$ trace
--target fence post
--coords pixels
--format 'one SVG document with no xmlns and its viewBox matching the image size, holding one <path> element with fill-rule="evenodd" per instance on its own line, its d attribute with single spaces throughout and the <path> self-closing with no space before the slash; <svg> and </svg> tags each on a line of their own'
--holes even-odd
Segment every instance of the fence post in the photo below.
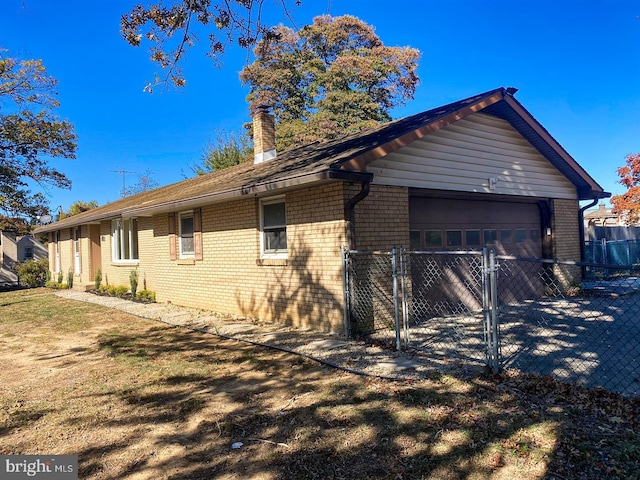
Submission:
<svg viewBox="0 0 640 480">
<path fill-rule="evenodd" d="M 482 291 L 483 295 L 482 302 L 484 318 L 484 326 L 483 330 L 484 336 L 483 340 L 484 340 L 486 347 L 486 357 L 487 365 L 492 365 L 491 354 L 491 332 L 490 295 L 489 291 L 490 281 L 489 283 L 488 251 L 485 245 L 482 252 L 482 263 L 481 267 L 482 277 Z"/>
<path fill-rule="evenodd" d="M 343 277 L 343 314 L 344 328 L 345 338 L 350 338 L 350 314 L 349 316 L 350 308 L 349 304 L 350 302 L 349 278 L 348 265 L 348 251 L 346 247 L 342 245 L 341 249 L 342 253 Z"/>
<path fill-rule="evenodd" d="M 495 261 L 495 250 L 491 249 L 489 252 L 489 268 L 491 307 L 491 321 L 492 329 L 491 333 L 492 339 L 493 373 L 497 374 L 500 366 L 499 351 L 499 332 L 498 321 L 499 321 L 497 308 L 498 304 L 497 281 L 497 267 Z"/>
<path fill-rule="evenodd" d="M 408 270 L 407 266 L 408 262 L 408 255 L 402 244 L 400 247 L 400 266 L 401 284 L 402 304 L 403 326 L 405 348 L 409 347 L 408 330 L 409 326 L 408 323 L 408 303 L 407 282 Z"/>
<path fill-rule="evenodd" d="M 494 374 L 499 372 L 499 337 L 498 320 L 497 303 L 498 303 L 496 267 L 495 260 L 495 250 L 490 250 L 485 247 L 483 250 L 482 262 L 483 280 L 483 307 L 485 322 L 485 336 L 487 364 L 492 370 Z"/>
<path fill-rule="evenodd" d="M 395 331 L 396 343 L 396 348 L 399 352 L 401 349 L 400 321 L 399 316 L 398 288 L 398 281 L 397 258 L 397 250 L 394 244 L 391 251 L 392 272 L 393 280 L 394 314 Z"/>
</svg>

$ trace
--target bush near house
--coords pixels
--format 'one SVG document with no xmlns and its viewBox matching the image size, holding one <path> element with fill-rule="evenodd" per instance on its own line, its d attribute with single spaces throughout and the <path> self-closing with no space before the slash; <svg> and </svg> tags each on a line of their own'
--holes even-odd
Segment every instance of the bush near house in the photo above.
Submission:
<svg viewBox="0 0 640 480">
<path fill-rule="evenodd" d="M 19 283 L 24 286 L 31 288 L 42 286 L 46 281 L 48 274 L 48 259 L 41 259 L 37 260 L 29 260 L 16 264 L 15 269 L 19 279 Z"/>
<path fill-rule="evenodd" d="M 131 293 L 133 297 L 136 297 L 136 295 L 138 284 L 138 274 L 137 270 L 132 270 L 134 271 L 131 271 L 129 279 L 130 279 L 130 287 Z"/>
<path fill-rule="evenodd" d="M 96 290 L 99 290 L 101 286 L 102 276 L 102 274 L 101 269 L 98 268 L 95 273 L 94 280 L 94 285 Z"/>
<path fill-rule="evenodd" d="M 136 299 L 145 302 L 151 303 L 155 302 L 155 292 L 148 290 L 145 289 L 138 292 L 137 291 Z"/>
<path fill-rule="evenodd" d="M 112 296 L 147 303 L 151 303 L 155 302 L 155 292 L 146 289 L 138 291 L 134 294 L 127 286 L 102 285 L 93 292 L 101 295 Z"/>
</svg>

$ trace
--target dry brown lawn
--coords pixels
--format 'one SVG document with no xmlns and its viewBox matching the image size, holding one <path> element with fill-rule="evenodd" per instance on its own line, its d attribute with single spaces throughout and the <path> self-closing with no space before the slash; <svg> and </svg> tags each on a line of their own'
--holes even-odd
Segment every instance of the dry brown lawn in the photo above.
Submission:
<svg viewBox="0 0 640 480">
<path fill-rule="evenodd" d="M 142 319 L 103 307 L 61 299 L 42 289 L 0 293 L 0 454 L 79 454 L 80 478 L 87 479 L 263 479 L 288 478 L 445 479 L 640 478 L 640 401 L 564 385 L 549 379 L 513 375 L 490 378 L 459 379 L 440 375 L 420 382 L 393 382 L 345 374 L 292 355 Z"/>
</svg>

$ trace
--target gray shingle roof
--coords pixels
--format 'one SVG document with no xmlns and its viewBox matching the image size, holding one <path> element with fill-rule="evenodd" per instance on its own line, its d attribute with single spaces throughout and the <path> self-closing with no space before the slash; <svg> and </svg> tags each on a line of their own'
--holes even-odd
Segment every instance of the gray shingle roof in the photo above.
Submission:
<svg viewBox="0 0 640 480">
<path fill-rule="evenodd" d="M 289 187 L 334 179 L 361 180 L 372 174 L 366 173 L 366 163 L 434 130 L 453 122 L 475 111 L 481 111 L 506 119 L 576 185 L 581 198 L 607 197 L 607 193 L 589 176 L 527 111 L 502 87 L 469 98 L 400 119 L 348 136 L 333 140 L 304 145 L 278 154 L 276 159 L 257 164 L 250 162 L 182 181 L 118 200 L 94 209 L 36 229 L 40 233 L 121 216 L 140 215 L 175 210 L 183 206 L 193 206 L 223 201 L 261 191 L 276 191 Z"/>
</svg>

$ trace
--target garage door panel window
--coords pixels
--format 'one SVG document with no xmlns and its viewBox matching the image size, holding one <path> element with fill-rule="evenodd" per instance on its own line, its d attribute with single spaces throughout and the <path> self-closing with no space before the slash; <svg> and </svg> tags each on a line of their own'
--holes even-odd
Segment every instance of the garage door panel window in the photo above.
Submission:
<svg viewBox="0 0 640 480">
<path fill-rule="evenodd" d="M 438 230 L 427 230 L 424 232 L 425 238 L 425 248 L 441 248 L 443 245 L 443 236 L 442 231 Z"/>
<path fill-rule="evenodd" d="M 480 230 L 471 229 L 473 230 L 466 230 L 465 235 L 466 247 L 478 247 L 482 245 L 481 240 L 481 235 Z"/>
<path fill-rule="evenodd" d="M 500 230 L 500 243 L 503 245 L 508 245 L 512 244 L 512 230 L 510 229 L 504 229 Z"/>
<path fill-rule="evenodd" d="M 516 243 L 525 243 L 527 239 L 527 230 L 525 229 L 516 229 L 515 233 Z"/>
<path fill-rule="evenodd" d="M 411 230 L 410 233 L 410 249 L 413 250 L 422 250 L 421 231 L 419 230 Z"/>
<path fill-rule="evenodd" d="M 497 230 L 493 229 L 485 229 L 484 232 L 484 243 L 487 244 L 495 244 L 497 241 Z"/>
<path fill-rule="evenodd" d="M 531 229 L 530 232 L 530 237 L 531 241 L 536 242 L 534 243 L 540 242 L 541 237 L 540 232 L 540 230 L 536 229 Z"/>
<path fill-rule="evenodd" d="M 462 247 L 462 230 L 446 230 L 446 247 Z"/>
</svg>

